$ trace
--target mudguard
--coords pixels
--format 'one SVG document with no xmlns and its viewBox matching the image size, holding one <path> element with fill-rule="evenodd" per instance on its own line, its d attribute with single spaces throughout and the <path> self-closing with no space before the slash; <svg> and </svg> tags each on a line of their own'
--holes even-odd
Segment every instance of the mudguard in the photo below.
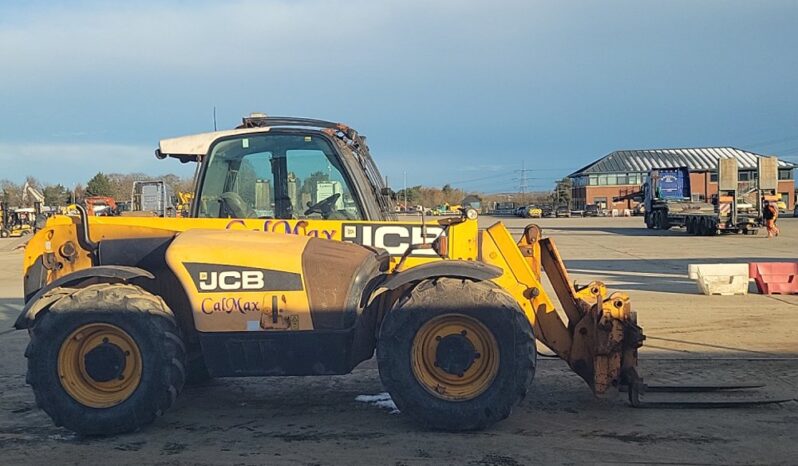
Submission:
<svg viewBox="0 0 798 466">
<path fill-rule="evenodd" d="M 47 296 L 49 292 L 59 287 L 66 286 L 91 278 L 113 279 L 125 282 L 142 277 L 152 279 L 156 278 L 150 272 L 136 267 L 112 265 L 108 266 L 97 266 L 81 270 L 57 279 L 41 289 L 27 301 L 13 327 L 19 330 L 27 329 L 34 320 L 39 312 L 57 299 L 60 295 L 52 295 Z"/>
<path fill-rule="evenodd" d="M 372 293 L 369 302 L 373 301 L 377 296 L 387 291 L 395 290 L 405 285 L 426 279 L 440 277 L 462 278 L 477 281 L 490 280 L 501 276 L 504 272 L 501 268 L 481 262 L 458 260 L 444 260 L 422 264 L 403 271 L 392 274 Z"/>
</svg>

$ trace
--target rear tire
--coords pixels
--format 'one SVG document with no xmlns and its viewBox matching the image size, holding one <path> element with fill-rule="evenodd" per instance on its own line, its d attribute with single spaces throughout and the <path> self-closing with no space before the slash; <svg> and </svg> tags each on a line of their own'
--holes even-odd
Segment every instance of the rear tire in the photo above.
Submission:
<svg viewBox="0 0 798 466">
<path fill-rule="evenodd" d="M 509 416 L 512 408 L 522 400 L 534 376 L 536 357 L 535 339 L 528 321 L 513 298 L 491 283 L 440 278 L 423 282 L 405 295 L 383 321 L 377 346 L 378 365 L 382 382 L 400 411 L 432 429 L 459 431 L 482 429 Z M 429 333 L 429 328 L 441 330 L 435 332 Z"/>
<path fill-rule="evenodd" d="M 669 230 L 671 227 L 667 214 L 668 213 L 664 211 L 660 211 L 659 213 L 658 224 L 658 228 L 661 230 Z"/>
<path fill-rule="evenodd" d="M 8 238 L 10 235 L 10 231 L 6 229 L 0 229 L 0 238 Z"/>
<path fill-rule="evenodd" d="M 30 333 L 31 340 L 26 351 L 28 362 L 27 382 L 32 386 L 38 406 L 49 415 L 57 426 L 63 426 L 82 435 L 110 435 L 134 431 L 151 423 L 171 406 L 184 385 L 185 375 L 185 348 L 173 317 L 163 300 L 135 286 L 118 284 L 95 284 L 57 300 L 46 313 L 38 318 Z M 135 385 L 109 394 L 108 384 L 121 384 L 128 367 L 136 369 L 129 378 Z"/>
</svg>

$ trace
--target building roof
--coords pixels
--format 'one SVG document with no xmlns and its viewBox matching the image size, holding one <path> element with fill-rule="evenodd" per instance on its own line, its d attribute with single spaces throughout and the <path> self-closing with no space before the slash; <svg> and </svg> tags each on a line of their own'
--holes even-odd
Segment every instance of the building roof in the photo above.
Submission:
<svg viewBox="0 0 798 466">
<path fill-rule="evenodd" d="M 706 148 L 651 149 L 641 150 L 625 150 L 615 151 L 569 175 L 569 177 L 587 174 L 607 173 L 647 172 L 652 169 L 659 168 L 672 168 L 686 166 L 692 171 L 716 171 L 719 158 L 733 158 L 737 159 L 739 169 L 757 169 L 757 158 L 763 155 L 731 147 L 708 147 Z M 795 168 L 794 164 L 779 159 L 778 168 Z"/>
</svg>

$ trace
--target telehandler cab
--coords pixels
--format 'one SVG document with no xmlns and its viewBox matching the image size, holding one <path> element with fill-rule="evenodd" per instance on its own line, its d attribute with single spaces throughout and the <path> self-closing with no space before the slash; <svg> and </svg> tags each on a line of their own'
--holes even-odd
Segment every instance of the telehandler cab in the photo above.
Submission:
<svg viewBox="0 0 798 466">
<path fill-rule="evenodd" d="M 252 116 L 236 129 L 163 140 L 155 155 L 199 163 L 190 218 L 94 217 L 80 207 L 80 216 L 55 216 L 29 240 L 24 257 L 25 306 L 14 327 L 29 330 L 27 382 L 33 387 L 37 403 L 57 424 L 82 434 L 110 434 L 132 431 L 150 423 L 172 405 L 186 382 L 209 377 L 345 374 L 376 353 L 382 382 L 401 411 L 433 429 L 478 430 L 507 417 L 526 392 L 535 372 L 537 339 L 561 358 L 601 397 L 627 387 L 635 404 L 643 386 L 636 373 L 637 352 L 644 338 L 626 293 L 609 293 L 599 281 L 574 289 L 555 247 L 534 225 L 527 226 L 517 243 L 501 222 L 480 231 L 473 211 L 431 222 L 396 221 L 389 194 L 360 134 L 344 125 L 317 120 Z M 560 307 L 541 285 L 544 270 L 553 286 Z"/>
</svg>

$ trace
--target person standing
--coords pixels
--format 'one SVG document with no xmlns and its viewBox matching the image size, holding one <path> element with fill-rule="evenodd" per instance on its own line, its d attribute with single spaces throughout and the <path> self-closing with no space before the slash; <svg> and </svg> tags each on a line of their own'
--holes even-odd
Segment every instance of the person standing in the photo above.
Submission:
<svg viewBox="0 0 798 466">
<path fill-rule="evenodd" d="M 767 202 L 764 210 L 763 215 L 765 222 L 767 230 L 767 238 L 779 235 L 779 230 L 776 225 L 776 221 L 778 217 L 778 209 L 775 202 Z"/>
</svg>

